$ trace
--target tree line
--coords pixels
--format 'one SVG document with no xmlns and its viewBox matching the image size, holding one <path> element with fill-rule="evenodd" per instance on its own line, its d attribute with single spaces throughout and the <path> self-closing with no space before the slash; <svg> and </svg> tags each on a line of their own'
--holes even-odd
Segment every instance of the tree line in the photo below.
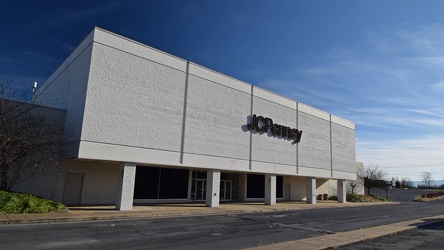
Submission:
<svg viewBox="0 0 444 250">
<path fill-rule="evenodd" d="M 388 177 L 388 173 L 384 170 L 373 164 L 366 165 L 362 170 L 358 169 L 357 172 L 357 179 L 353 181 L 349 181 L 347 185 L 347 193 L 355 193 L 358 188 L 364 186 L 368 194 L 370 194 L 372 188 L 416 188 L 413 183 L 411 179 L 407 177 L 399 179 L 392 178 L 391 181 Z M 424 185 L 418 185 L 417 188 L 422 189 L 444 188 L 444 184 L 438 186 L 434 185 L 434 181 L 433 176 L 431 172 L 421 172 L 421 180 Z"/>
</svg>

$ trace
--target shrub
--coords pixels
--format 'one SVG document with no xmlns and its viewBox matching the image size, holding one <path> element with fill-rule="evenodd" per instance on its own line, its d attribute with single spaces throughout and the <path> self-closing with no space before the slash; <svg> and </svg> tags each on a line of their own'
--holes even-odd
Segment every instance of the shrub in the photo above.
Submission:
<svg viewBox="0 0 444 250">
<path fill-rule="evenodd" d="M 421 201 L 419 200 L 426 199 L 431 199 L 440 197 L 444 196 L 444 192 L 442 191 L 438 191 L 440 192 L 433 193 L 429 193 L 421 195 L 420 198 L 416 198 L 413 200 Z"/>
<path fill-rule="evenodd" d="M 337 201 L 338 199 L 338 197 L 334 195 L 333 195 L 329 197 L 329 200 L 332 200 Z"/>
<path fill-rule="evenodd" d="M 353 194 L 349 193 L 351 194 L 347 194 L 346 198 L 347 202 L 384 202 L 388 200 L 379 196 L 370 194 L 371 195 L 365 195 Z M 338 200 L 337 196 L 331 196 L 330 195 L 329 200 L 333 200 L 337 201 Z"/>
<path fill-rule="evenodd" d="M 412 200 L 414 201 L 425 201 L 444 196 L 444 192 L 442 191 L 438 191 L 440 192 L 432 193 L 424 194 L 415 198 L 415 199 Z"/>
<path fill-rule="evenodd" d="M 387 201 L 387 199 L 381 197 L 373 194 L 371 194 L 367 195 L 371 197 L 377 201 Z"/>
<path fill-rule="evenodd" d="M 13 192 L 0 191 L 0 213 L 39 213 L 48 212 L 66 208 L 63 204 L 56 202 L 38 197 L 30 194 L 25 194 Z"/>
<path fill-rule="evenodd" d="M 367 199 L 366 201 L 365 196 L 356 194 L 347 194 L 346 200 L 349 202 L 367 202 Z"/>
</svg>

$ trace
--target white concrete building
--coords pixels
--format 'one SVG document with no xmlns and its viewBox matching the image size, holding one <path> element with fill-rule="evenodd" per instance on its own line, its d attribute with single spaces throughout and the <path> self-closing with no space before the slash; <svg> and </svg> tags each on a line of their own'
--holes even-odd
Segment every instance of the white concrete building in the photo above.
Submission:
<svg viewBox="0 0 444 250">
<path fill-rule="evenodd" d="M 220 201 L 252 201 L 261 200 L 271 205 L 280 200 L 305 200 L 309 203 L 315 203 L 318 194 L 338 194 L 339 202 L 345 202 L 345 181 L 356 178 L 354 123 L 262 89 L 99 28 L 95 28 L 35 93 L 35 100 L 53 108 L 66 109 L 66 124 L 65 145 L 67 150 L 66 171 L 46 178 L 43 184 L 40 180 L 18 187 L 19 191 L 40 183 L 36 193 L 69 204 L 116 204 L 118 209 L 127 210 L 132 208 L 133 203 L 155 203 L 205 201 L 207 206 L 217 207 Z"/>
</svg>

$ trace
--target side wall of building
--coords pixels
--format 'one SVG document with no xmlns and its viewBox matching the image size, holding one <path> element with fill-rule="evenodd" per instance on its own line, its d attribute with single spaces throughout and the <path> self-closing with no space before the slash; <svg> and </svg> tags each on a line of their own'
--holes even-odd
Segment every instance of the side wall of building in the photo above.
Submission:
<svg viewBox="0 0 444 250">
<path fill-rule="evenodd" d="M 70 190 L 71 192 L 76 191 L 81 193 L 79 204 L 114 204 L 116 200 L 117 194 L 119 176 L 120 172 L 120 168 L 118 163 L 109 163 L 93 161 L 74 161 L 66 161 L 65 176 L 63 182 L 66 183 L 66 176 L 73 173 L 83 175 L 83 182 L 81 186 L 81 190 Z M 69 185 L 64 185 L 64 193 L 68 192 Z M 66 193 L 61 200 L 65 199 L 65 203 L 70 203 L 66 201 Z"/>
<path fill-rule="evenodd" d="M 66 157 L 71 158 L 78 157 L 78 151 L 81 135 L 82 125 L 89 74 L 92 50 L 93 33 L 89 34 L 69 56 L 37 90 L 32 98 L 34 102 L 46 106 L 67 110 L 64 140 L 66 151 Z"/>
<path fill-rule="evenodd" d="M 259 173 L 270 173 L 344 179 L 355 179 L 354 127 L 352 123 L 305 105 L 269 92 L 221 74 L 97 28 L 94 32 L 94 39 L 79 151 L 79 158 L 162 165 L 219 169 Z M 253 114 L 271 118 L 276 123 L 303 131 L 301 142 L 297 144 L 285 138 L 273 136 L 269 133 L 250 132 L 247 127 Z"/>
</svg>

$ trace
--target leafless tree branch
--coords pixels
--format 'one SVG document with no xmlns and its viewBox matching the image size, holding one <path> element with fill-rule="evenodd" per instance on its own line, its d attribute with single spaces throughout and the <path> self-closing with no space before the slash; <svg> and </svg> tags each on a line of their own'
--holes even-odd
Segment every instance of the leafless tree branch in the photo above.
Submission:
<svg viewBox="0 0 444 250">
<path fill-rule="evenodd" d="M 61 145 L 64 124 L 53 117 L 46 107 L 33 103 L 30 103 L 27 99 L 25 91 L 15 88 L 11 84 L 0 83 L 0 175 L 1 179 L 0 190 L 11 190 L 17 184 L 38 175 L 53 171 L 59 167 L 59 163 L 62 158 Z"/>
</svg>

